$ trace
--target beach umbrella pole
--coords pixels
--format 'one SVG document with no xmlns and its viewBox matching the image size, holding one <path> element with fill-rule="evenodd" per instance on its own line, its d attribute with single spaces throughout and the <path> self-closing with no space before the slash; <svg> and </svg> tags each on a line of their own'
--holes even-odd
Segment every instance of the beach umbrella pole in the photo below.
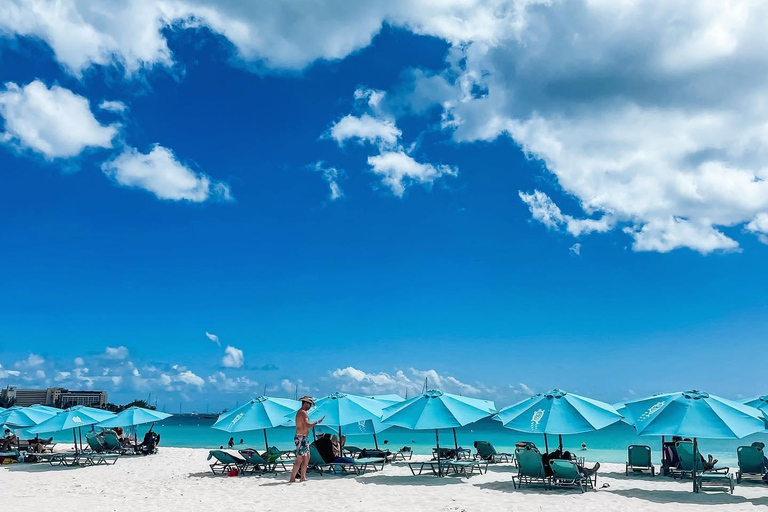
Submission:
<svg viewBox="0 0 768 512">
<path fill-rule="evenodd" d="M 562 435 L 558 435 L 559 444 L 559 448 L 562 453 L 563 449 Z"/>
<path fill-rule="evenodd" d="M 73 427 L 73 437 L 75 453 L 78 453 L 78 447 L 77 440 L 76 431 Z"/>
<path fill-rule="evenodd" d="M 456 429 L 454 427 L 453 430 L 453 434 L 455 445 L 455 449 L 458 450 L 458 446 L 457 439 Z"/>
<path fill-rule="evenodd" d="M 265 427 L 264 432 L 264 438 L 266 450 L 267 452 L 269 451 L 269 447 L 267 435 L 267 430 Z"/>
<path fill-rule="evenodd" d="M 375 447 L 376 451 L 377 450 L 379 449 L 377 439 L 376 433 L 374 431 L 373 436 Z"/>
<path fill-rule="evenodd" d="M 662 472 L 665 477 L 666 475 L 666 469 L 665 471 L 666 466 L 665 463 L 666 459 L 665 440 L 665 436 L 661 435 L 661 456 Z"/>
<path fill-rule="evenodd" d="M 697 454 L 698 456 L 697 445 L 697 439 L 695 436 L 693 439 L 693 468 L 692 466 L 693 471 L 692 475 L 693 485 L 693 491 L 694 493 L 698 492 L 697 479 L 697 467 L 698 459 Z"/>
<path fill-rule="evenodd" d="M 437 458 L 438 466 L 438 476 L 442 478 L 442 468 L 440 455 L 441 455 L 440 451 L 439 440 L 439 433 L 438 429 L 435 429 L 436 437 Z"/>
<path fill-rule="evenodd" d="M 545 453 L 549 453 L 548 444 L 547 435 L 545 432 L 544 436 L 545 448 Z"/>
</svg>

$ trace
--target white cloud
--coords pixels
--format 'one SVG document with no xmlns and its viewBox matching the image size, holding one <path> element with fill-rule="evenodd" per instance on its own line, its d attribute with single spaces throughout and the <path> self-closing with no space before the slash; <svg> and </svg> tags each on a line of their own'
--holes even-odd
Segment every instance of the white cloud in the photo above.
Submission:
<svg viewBox="0 0 768 512">
<path fill-rule="evenodd" d="M 243 351 L 232 346 L 227 346 L 225 349 L 225 354 L 221 362 L 224 367 L 234 368 L 238 368 L 244 365 L 244 356 Z"/>
<path fill-rule="evenodd" d="M 129 350 L 124 346 L 120 346 L 118 347 L 107 347 L 105 350 L 105 357 L 109 359 L 118 360 L 123 360 L 127 358 L 129 354 Z"/>
<path fill-rule="evenodd" d="M 581 245 L 580 243 L 576 243 L 569 248 L 569 251 L 579 257 L 581 249 Z"/>
<path fill-rule="evenodd" d="M 754 219 L 747 224 L 746 230 L 757 235 L 759 240 L 764 244 L 768 244 L 768 213 L 762 212 L 756 215 Z"/>
<path fill-rule="evenodd" d="M 392 190 L 396 196 L 402 197 L 406 188 L 413 183 L 431 184 L 437 179 L 444 176 L 455 176 L 459 173 L 455 168 L 445 165 L 434 165 L 427 163 L 420 163 L 403 151 L 391 151 L 368 157 L 368 163 L 374 173 L 382 177 L 382 183 Z"/>
<path fill-rule="evenodd" d="M 58 371 L 54 377 L 54 381 L 59 382 L 67 380 L 72 376 L 71 372 L 67 371 Z"/>
<path fill-rule="evenodd" d="M 768 5 L 748 0 L 730 2 L 694 1 L 673 3 L 661 1 L 578 0 L 569 2 L 521 2 L 515 5 L 515 22 L 487 37 L 480 37 L 449 52 L 449 71 L 435 75 L 415 72 L 403 104 L 413 112 L 423 112 L 433 105 L 443 107 L 443 125 L 457 142 L 488 141 L 507 135 L 516 141 L 531 158 L 542 161 L 565 193 L 575 198 L 586 215 L 599 217 L 607 223 L 582 225 L 559 221 L 556 216 L 543 217 L 578 237 L 584 227 L 596 232 L 619 228 L 634 238 L 634 250 L 669 251 L 682 246 L 702 252 L 737 249 L 737 243 L 722 232 L 720 228 L 743 225 L 768 212 L 768 93 L 763 85 L 768 77 L 768 54 L 762 33 L 768 18 Z M 675 19 L 676 23 L 658 23 L 659 19 Z"/>
<path fill-rule="evenodd" d="M 312 166 L 315 171 L 320 172 L 324 180 L 328 183 L 330 192 L 329 193 L 329 200 L 334 201 L 343 197 L 344 194 L 338 183 L 339 178 L 343 175 L 343 172 L 335 167 L 327 165 L 325 162 L 319 161 Z"/>
<path fill-rule="evenodd" d="M 18 361 L 13 365 L 17 368 L 32 368 L 40 366 L 45 363 L 45 359 L 41 356 L 33 353 L 30 353 L 27 359 Z"/>
<path fill-rule="evenodd" d="M 389 147 L 394 147 L 397 143 L 402 134 L 395 124 L 394 120 L 390 119 L 382 119 L 376 118 L 368 114 L 364 114 L 358 117 L 353 115 L 346 115 L 334 124 L 331 128 L 329 133 L 330 137 L 336 141 L 339 146 L 343 146 L 345 142 L 351 139 L 355 139 L 361 142 L 367 142 L 378 146 Z"/>
<path fill-rule="evenodd" d="M 351 366 L 339 368 L 329 374 L 334 383 L 335 388 L 341 391 L 366 394 L 381 394 L 394 393 L 402 395 L 407 393 L 411 395 L 421 393 L 425 379 L 427 380 L 430 388 L 437 388 L 447 392 L 469 395 L 476 395 L 484 393 L 491 395 L 495 394 L 493 390 L 480 383 L 474 385 L 463 382 L 452 376 L 440 374 L 434 370 L 420 370 L 413 368 L 409 368 L 409 376 L 400 369 L 391 374 L 386 372 L 368 373 Z"/>
<path fill-rule="evenodd" d="M 11 377 L 19 377 L 21 374 L 21 372 L 17 370 L 8 370 L 3 368 L 2 364 L 0 364 L 0 379 L 3 379 Z"/>
<path fill-rule="evenodd" d="M 83 358 L 81 357 L 76 357 L 74 360 L 74 364 L 77 366 L 83 366 L 85 363 Z"/>
<path fill-rule="evenodd" d="M 205 381 L 200 377 L 191 371 L 187 370 L 179 373 L 176 379 L 177 380 L 186 384 L 190 385 L 195 386 L 200 389 L 205 385 Z"/>
<path fill-rule="evenodd" d="M 213 181 L 204 174 L 196 172 L 180 162 L 171 150 L 155 144 L 147 155 L 134 148 L 127 148 L 118 156 L 102 165 L 102 170 L 122 186 L 145 189 L 161 199 L 178 201 L 203 202 L 210 199 L 227 201 L 231 199 L 229 186 L 222 182 Z"/>
<path fill-rule="evenodd" d="M 205 333 L 206 337 L 220 347 L 221 345 L 219 338 L 217 335 L 206 332 Z"/>
<path fill-rule="evenodd" d="M 36 80 L 23 87 L 11 82 L 7 83 L 4 91 L 0 91 L 0 115 L 4 118 L 5 132 L 0 134 L 0 141 L 40 153 L 47 159 L 75 157 L 88 147 L 110 148 L 117 131 L 115 126 L 102 126 L 92 114 L 88 100 L 67 89 L 55 85 L 49 88 L 42 81 Z"/>
<path fill-rule="evenodd" d="M 123 102 L 117 101 L 104 100 L 99 104 L 99 108 L 106 111 L 117 113 L 122 113 L 127 110 L 127 106 Z"/>
<path fill-rule="evenodd" d="M 239 376 L 235 378 L 228 377 L 225 373 L 220 371 L 208 377 L 207 381 L 221 391 L 228 392 L 236 392 L 241 393 L 246 392 L 257 387 L 258 383 L 249 379 L 244 376 Z"/>
</svg>

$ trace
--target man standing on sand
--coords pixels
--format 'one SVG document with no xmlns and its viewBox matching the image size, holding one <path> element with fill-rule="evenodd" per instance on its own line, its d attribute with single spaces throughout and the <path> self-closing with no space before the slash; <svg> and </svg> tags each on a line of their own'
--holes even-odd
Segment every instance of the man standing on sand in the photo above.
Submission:
<svg viewBox="0 0 768 512">
<path fill-rule="evenodd" d="M 306 473 L 310 457 L 309 452 L 308 436 L 310 429 L 321 423 L 324 417 L 315 422 L 310 423 L 307 411 L 315 404 L 313 400 L 310 396 L 305 396 L 300 399 L 302 405 L 295 418 L 296 434 L 294 438 L 294 442 L 296 447 L 296 460 L 293 467 L 291 477 L 289 482 L 294 483 L 300 469 L 301 471 L 301 482 L 306 481 Z"/>
</svg>

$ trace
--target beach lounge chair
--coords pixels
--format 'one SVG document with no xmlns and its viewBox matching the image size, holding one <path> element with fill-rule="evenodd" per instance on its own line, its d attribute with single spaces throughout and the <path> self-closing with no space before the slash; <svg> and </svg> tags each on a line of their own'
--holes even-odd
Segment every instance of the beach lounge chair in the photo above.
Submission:
<svg viewBox="0 0 768 512">
<path fill-rule="evenodd" d="M 487 461 L 492 463 L 503 462 L 512 462 L 514 458 L 514 455 L 509 453 L 498 453 L 491 443 L 487 441 L 475 441 L 474 446 L 477 451 L 475 458 Z"/>
<path fill-rule="evenodd" d="M 396 452 L 392 454 L 392 461 L 403 460 L 401 461 L 411 460 L 413 455 L 412 449 L 408 446 L 405 446 Z"/>
<path fill-rule="evenodd" d="M 331 472 L 335 472 L 334 469 L 333 464 L 325 461 L 318 450 L 313 442 L 309 447 L 309 451 L 310 459 L 308 465 L 308 470 L 315 470 L 322 474 L 323 474 L 323 471 Z"/>
<path fill-rule="evenodd" d="M 116 433 L 112 430 L 108 430 L 103 432 L 101 436 L 99 436 L 103 444 L 106 451 L 112 453 L 124 454 L 130 451 L 121 445 L 120 441 Z"/>
<path fill-rule="evenodd" d="M 423 474 L 424 471 L 429 470 L 434 476 L 438 476 L 442 473 L 444 476 L 449 470 L 449 460 L 430 460 L 428 461 L 408 462 L 409 469 L 414 476 Z M 439 470 L 442 465 L 442 471 Z"/>
<path fill-rule="evenodd" d="M 693 443 L 685 441 L 676 442 L 677 453 L 680 458 L 680 464 L 678 470 L 687 476 L 689 475 L 697 480 L 697 487 L 702 488 L 704 484 L 709 484 L 720 487 L 725 487 L 732 495 L 734 488 L 734 476 L 730 472 L 730 468 L 724 466 L 705 470 L 700 453 L 694 460 L 693 449 Z"/>
<path fill-rule="evenodd" d="M 342 451 L 348 456 L 353 458 L 357 458 L 363 450 L 357 446 L 353 446 L 345 445 Z"/>
<path fill-rule="evenodd" d="M 239 453 L 246 462 L 240 468 L 243 473 L 258 473 L 262 474 L 270 472 L 274 472 L 276 466 L 276 462 L 270 462 L 267 460 L 260 454 L 254 450 L 238 450 Z"/>
<path fill-rule="evenodd" d="M 591 488 L 594 489 L 592 478 L 582 473 L 576 463 L 571 460 L 553 459 L 548 462 L 552 471 L 551 484 L 556 487 L 578 487 L 582 493 Z"/>
<path fill-rule="evenodd" d="M 513 484 L 515 488 L 520 488 L 523 483 L 531 485 L 536 484 L 540 484 L 549 485 L 550 479 L 545 470 L 541 454 L 533 443 L 526 443 L 525 445 L 516 447 L 515 452 L 515 458 L 518 464 L 518 475 L 512 478 Z M 517 477 L 517 483 L 514 481 Z"/>
<path fill-rule="evenodd" d="M 468 478 L 470 478 L 474 473 L 476 469 L 479 474 L 487 473 L 488 470 L 489 460 L 456 460 L 447 462 L 447 467 L 453 470 L 455 474 L 460 474 Z"/>
<path fill-rule="evenodd" d="M 75 464 L 83 466 L 102 465 L 114 465 L 120 457 L 120 454 L 102 453 L 80 453 L 70 465 L 74 465 Z"/>
<path fill-rule="evenodd" d="M 212 472 L 216 474 L 218 469 L 220 474 L 223 474 L 232 470 L 236 470 L 239 472 L 246 463 L 246 461 L 242 457 L 223 450 L 210 450 L 207 460 L 215 459 L 214 463 L 209 465 Z"/>
<path fill-rule="evenodd" d="M 626 464 L 625 473 L 628 477 L 630 471 L 636 472 L 649 471 L 651 472 L 652 476 L 655 476 L 655 468 L 652 462 L 652 452 L 650 447 L 645 445 L 630 445 L 628 448 L 628 459 Z"/>
<path fill-rule="evenodd" d="M 57 452 L 53 453 L 47 453 L 35 454 L 39 462 L 47 462 L 52 466 L 69 466 L 77 464 L 81 455 L 80 453 L 70 452 Z"/>
<path fill-rule="evenodd" d="M 100 438 L 100 437 L 92 433 L 86 433 L 86 440 L 91 452 L 96 453 L 106 453 L 107 449 Z"/>
<path fill-rule="evenodd" d="M 744 476 L 756 476 L 762 480 L 764 475 L 768 474 L 768 469 L 765 463 L 764 452 L 762 448 L 753 444 L 750 446 L 741 446 L 737 448 L 737 456 L 739 469 L 736 474 L 736 482 L 740 484 Z"/>
</svg>

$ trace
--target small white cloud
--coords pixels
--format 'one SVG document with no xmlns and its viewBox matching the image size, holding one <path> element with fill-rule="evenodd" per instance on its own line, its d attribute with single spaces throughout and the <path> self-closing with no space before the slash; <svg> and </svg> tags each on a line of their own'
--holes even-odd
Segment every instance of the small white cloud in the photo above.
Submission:
<svg viewBox="0 0 768 512">
<path fill-rule="evenodd" d="M 343 172 L 335 167 L 327 165 L 323 161 L 318 161 L 312 166 L 315 171 L 320 172 L 324 180 L 328 183 L 330 191 L 329 198 L 332 201 L 342 198 L 344 194 L 338 183 L 339 178 L 343 175 Z"/>
<path fill-rule="evenodd" d="M 127 148 L 115 158 L 102 164 L 102 171 L 122 186 L 144 189 L 161 199 L 176 201 L 202 202 L 210 200 L 232 201 L 229 185 L 211 180 L 207 175 L 196 172 L 180 162 L 170 149 L 155 144 L 148 154 L 141 153 L 135 148 Z"/>
<path fill-rule="evenodd" d="M 117 347 L 107 347 L 104 354 L 106 358 L 116 360 L 123 360 L 127 358 L 129 354 L 128 349 L 124 346 Z"/>
<path fill-rule="evenodd" d="M 122 113 L 127 110 L 127 106 L 122 102 L 118 101 L 114 101 L 104 100 L 99 104 L 99 108 L 106 111 L 117 113 Z"/>
<path fill-rule="evenodd" d="M 232 346 L 227 346 L 225 350 L 225 354 L 222 360 L 222 366 L 232 368 L 237 368 L 241 367 L 244 363 L 244 356 L 243 351 Z"/>
<path fill-rule="evenodd" d="M 385 152 L 378 155 L 370 156 L 367 161 L 374 173 L 382 177 L 382 183 L 392 190 L 396 196 L 402 197 L 407 187 L 414 183 L 431 184 L 437 179 L 444 176 L 457 176 L 458 172 L 455 168 L 445 165 L 434 165 L 427 163 L 420 163 L 416 161 L 402 150 Z"/>
<path fill-rule="evenodd" d="M 181 382 L 201 388 L 205 385 L 205 381 L 200 377 L 192 372 L 188 370 L 179 373 L 177 379 Z"/>
<path fill-rule="evenodd" d="M 395 146 L 402 134 L 395 124 L 394 120 L 377 118 L 368 114 L 364 114 L 358 117 L 351 115 L 346 115 L 332 126 L 329 133 L 330 137 L 336 141 L 339 146 L 343 146 L 346 141 L 351 139 L 357 140 L 361 143 L 367 142 L 381 147 L 390 148 Z"/>
<path fill-rule="evenodd" d="M 114 376 L 110 378 L 113 385 L 118 386 L 122 383 L 123 380 L 122 376 Z"/>
<path fill-rule="evenodd" d="M 549 228 L 557 230 L 563 228 L 572 235 L 576 237 L 593 232 L 607 232 L 614 226 L 614 219 L 606 214 L 600 219 L 577 219 L 569 215 L 563 214 L 558 206 L 544 193 L 536 189 L 533 193 L 525 193 L 519 190 L 519 196 L 527 205 L 534 219 L 539 221 Z"/>
<path fill-rule="evenodd" d="M 37 370 L 35 373 L 35 377 L 38 379 L 44 379 L 46 376 L 45 372 L 42 370 Z"/>
<path fill-rule="evenodd" d="M 21 373 L 22 372 L 15 370 L 7 370 L 3 368 L 2 364 L 0 364 L 0 378 L 19 377 Z"/>
<path fill-rule="evenodd" d="M 71 372 L 65 371 L 60 371 L 58 372 L 57 372 L 54 378 L 54 381 L 59 382 L 67 380 L 72 376 Z"/>
<path fill-rule="evenodd" d="M 33 353 L 30 353 L 27 359 L 18 361 L 13 365 L 17 368 L 31 368 L 39 366 L 46 362 L 43 357 Z"/>
<path fill-rule="evenodd" d="M 216 344 L 216 345 L 220 347 L 221 345 L 220 341 L 218 336 L 214 334 L 206 332 L 205 334 L 207 338 Z"/>
<path fill-rule="evenodd" d="M 569 250 L 569 251 L 577 256 L 581 255 L 580 254 L 581 249 L 581 245 L 580 243 L 576 243 L 570 247 Z"/>
<path fill-rule="evenodd" d="M 112 140 L 117 134 L 117 129 L 113 126 L 103 126 L 93 116 L 87 99 L 59 86 L 53 86 L 49 89 L 43 82 L 36 80 L 23 87 L 11 82 L 7 83 L 4 91 L 0 91 L 0 116 L 4 118 L 6 131 L 0 134 L 0 141 L 40 153 L 47 159 L 66 158 L 77 156 L 88 147 L 112 148 Z"/>
<path fill-rule="evenodd" d="M 77 366 L 83 366 L 84 364 L 84 359 L 81 357 L 76 357 L 74 360 L 74 364 Z"/>
</svg>

